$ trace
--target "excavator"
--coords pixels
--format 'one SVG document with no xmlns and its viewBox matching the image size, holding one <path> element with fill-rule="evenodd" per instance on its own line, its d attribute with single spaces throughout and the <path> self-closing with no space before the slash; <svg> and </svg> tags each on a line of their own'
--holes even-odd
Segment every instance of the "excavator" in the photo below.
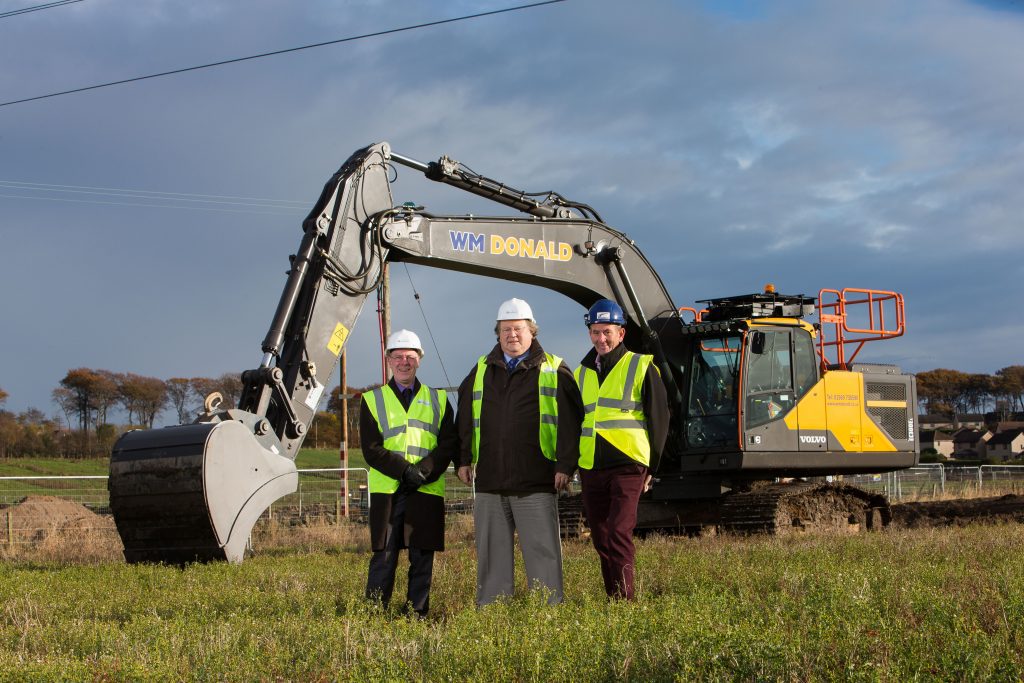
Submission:
<svg viewBox="0 0 1024 683">
<path fill-rule="evenodd" d="M 298 477 L 294 461 L 364 302 L 380 286 L 387 263 L 406 262 L 544 287 L 561 293 L 586 308 L 602 297 L 618 302 L 628 315 L 626 346 L 653 356 L 668 389 L 672 417 L 669 440 L 652 488 L 642 499 L 639 527 L 709 528 L 777 533 L 817 528 L 874 529 L 889 523 L 886 498 L 840 482 L 844 474 L 887 472 L 916 465 L 919 456 L 915 381 L 896 366 L 853 362 L 865 342 L 900 336 L 906 328 L 901 294 L 867 289 L 821 290 L 818 297 L 779 294 L 771 287 L 753 294 L 704 300 L 702 309 L 676 307 L 655 269 L 627 235 L 605 224 L 594 208 L 552 192 L 530 194 L 478 174 L 448 156 L 427 164 L 395 153 L 384 141 L 356 151 L 329 180 L 302 225 L 302 237 L 263 345 L 260 366 L 242 373 L 243 390 L 237 407 L 222 408 L 215 394 L 208 397 L 195 424 L 126 432 L 113 447 L 108 484 L 112 512 L 129 562 L 243 561 L 254 524 L 273 502 L 297 489 Z M 400 166 L 520 212 L 513 216 L 434 215 L 413 204 L 395 205 L 390 189 Z"/>
</svg>

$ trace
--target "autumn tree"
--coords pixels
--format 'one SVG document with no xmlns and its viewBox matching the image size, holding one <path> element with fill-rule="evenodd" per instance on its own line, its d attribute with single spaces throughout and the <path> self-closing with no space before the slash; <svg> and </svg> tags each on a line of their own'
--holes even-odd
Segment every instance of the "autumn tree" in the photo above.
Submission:
<svg viewBox="0 0 1024 683">
<path fill-rule="evenodd" d="M 219 390 L 224 398 L 226 407 L 236 407 L 240 399 L 243 386 L 240 373 L 225 373 L 217 379 Z"/>
<path fill-rule="evenodd" d="M 191 379 L 178 377 L 167 379 L 166 384 L 168 404 L 176 411 L 179 424 L 191 423 L 197 411 L 194 407 L 197 393 Z"/>
<path fill-rule="evenodd" d="M 967 380 L 967 374 L 956 370 L 944 369 L 935 369 L 917 374 L 917 387 L 919 399 L 924 402 L 928 411 L 933 412 L 966 412 L 960 407 L 962 403 L 960 396 L 961 388 Z"/>
<path fill-rule="evenodd" d="M 17 445 L 17 451 L 19 455 L 51 455 L 55 453 L 63 454 L 59 442 L 63 432 L 60 427 L 60 423 L 46 416 L 41 410 L 34 408 L 29 408 L 17 416 L 17 421 L 20 428 L 19 441 Z"/>
<path fill-rule="evenodd" d="M 1 388 L 0 389 L 0 405 L 3 405 L 6 401 L 8 397 L 8 393 L 6 392 Z"/>
<path fill-rule="evenodd" d="M 347 397 L 348 401 L 348 446 L 354 448 L 360 448 L 359 433 L 359 418 L 362 395 L 367 392 L 371 391 L 379 385 L 373 385 L 365 388 L 348 387 Z M 331 390 L 327 405 L 327 412 L 340 416 L 342 397 L 340 384 Z"/>
<path fill-rule="evenodd" d="M 112 379 L 112 373 L 84 368 L 78 368 L 69 371 L 60 382 L 62 391 L 54 390 L 54 398 L 68 414 L 76 417 L 84 440 L 83 449 L 88 451 L 88 433 L 94 425 L 105 423 L 108 408 L 116 402 L 118 393 L 117 383 Z"/>
<path fill-rule="evenodd" d="M 108 370 L 98 369 L 94 371 L 102 380 L 97 386 L 94 394 L 95 410 L 94 423 L 97 427 L 102 424 L 110 423 L 109 414 L 111 409 L 119 403 L 119 396 L 118 383 L 120 375 Z"/>
<path fill-rule="evenodd" d="M 190 379 L 193 389 L 201 403 L 213 392 L 221 393 L 222 399 L 221 409 L 228 409 L 236 407 L 240 398 L 242 388 L 241 375 L 234 373 L 226 373 L 216 378 L 197 377 Z"/>
<path fill-rule="evenodd" d="M 51 393 L 52 401 L 62 410 L 68 430 L 72 428 L 72 418 L 76 413 L 75 409 L 76 399 L 75 392 L 64 386 L 57 386 Z"/>
<path fill-rule="evenodd" d="M 128 414 L 128 420 L 130 424 L 137 424 L 152 428 L 155 418 L 163 409 L 167 402 L 168 394 L 167 384 L 161 379 L 143 376 L 132 373 L 117 376 L 119 399 Z"/>
<path fill-rule="evenodd" d="M 984 373 L 974 373 L 968 375 L 960 389 L 962 403 L 969 411 L 978 412 L 984 412 L 992 396 L 994 383 L 992 376 Z"/>
<path fill-rule="evenodd" d="M 6 410 L 0 410 L 0 457 L 5 458 L 11 456 L 13 451 L 17 446 L 20 436 L 20 427 L 14 415 Z"/>
<path fill-rule="evenodd" d="M 314 417 L 311 428 L 308 433 L 305 444 L 313 448 L 337 448 L 341 440 L 340 418 L 338 414 L 327 411 L 319 411 Z"/>
<path fill-rule="evenodd" d="M 1011 411 L 1024 411 L 1024 365 L 1015 365 L 1000 369 L 995 373 L 993 391 L 997 395 L 1006 400 Z"/>
</svg>

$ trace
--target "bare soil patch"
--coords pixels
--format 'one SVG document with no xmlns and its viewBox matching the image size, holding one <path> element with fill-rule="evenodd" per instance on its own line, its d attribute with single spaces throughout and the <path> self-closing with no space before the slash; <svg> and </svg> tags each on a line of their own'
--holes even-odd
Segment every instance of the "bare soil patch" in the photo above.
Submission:
<svg viewBox="0 0 1024 683">
<path fill-rule="evenodd" d="M 112 517 L 96 514 L 81 504 L 54 496 L 29 496 L 16 504 L 0 507 L 0 536 L 5 541 L 9 541 L 8 533 L 14 534 L 14 541 L 38 540 L 54 533 L 64 533 L 72 531 L 101 530 L 114 530 L 115 526 Z"/>
<path fill-rule="evenodd" d="M 946 500 L 893 504 L 891 526 L 895 528 L 918 528 L 952 526 L 963 526 L 974 523 L 1024 523 L 1024 496 L 1008 494 L 999 497 Z"/>
</svg>

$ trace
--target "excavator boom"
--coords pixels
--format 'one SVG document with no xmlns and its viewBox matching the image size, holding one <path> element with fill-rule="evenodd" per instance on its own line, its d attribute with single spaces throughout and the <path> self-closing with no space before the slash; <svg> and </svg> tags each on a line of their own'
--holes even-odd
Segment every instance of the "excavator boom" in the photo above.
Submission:
<svg viewBox="0 0 1024 683">
<path fill-rule="evenodd" d="M 356 151 L 329 180 L 303 224 L 303 235 L 263 345 L 260 366 L 242 373 L 243 389 L 238 407 L 223 410 L 213 401 L 195 424 L 128 432 L 114 445 L 109 480 L 111 507 L 129 561 L 183 562 L 218 559 L 241 562 L 253 524 L 272 502 L 298 487 L 294 461 L 340 355 L 368 295 L 378 287 L 387 261 L 405 261 L 543 286 L 559 291 L 587 307 L 602 296 L 627 302 L 642 334 L 635 335 L 645 350 L 662 357 L 653 325 L 662 325 L 676 310 L 657 274 L 629 238 L 599 222 L 594 211 L 549 192 L 542 201 L 500 183 L 472 174 L 448 158 L 427 165 L 392 153 L 386 142 Z M 529 214 L 523 217 L 439 217 L 393 204 L 389 180 L 396 162 L 423 172 L 428 177 L 478 194 Z"/>
</svg>

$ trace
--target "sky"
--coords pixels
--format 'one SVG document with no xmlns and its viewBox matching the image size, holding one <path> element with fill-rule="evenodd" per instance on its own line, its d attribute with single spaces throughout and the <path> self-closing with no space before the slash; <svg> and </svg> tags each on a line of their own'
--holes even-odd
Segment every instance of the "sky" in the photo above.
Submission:
<svg viewBox="0 0 1024 683">
<path fill-rule="evenodd" d="M 427 162 L 446 155 L 521 190 L 557 192 L 594 207 L 608 224 L 634 238 L 681 307 L 702 299 L 755 292 L 771 281 L 780 292 L 816 296 L 821 288 L 860 287 L 902 292 L 906 300 L 907 334 L 866 346 L 859 359 L 894 363 L 913 373 L 940 367 L 987 373 L 1024 361 L 1021 292 L 1024 257 L 1024 12 L 1020 3 L 919 0 L 723 2 L 571 0 L 26 102 L 4 103 L 142 76 L 519 6 L 516 0 L 449 1 L 377 0 L 274 2 L 267 0 L 86 0 L 45 10 L 2 16 L 41 3 L 25 0 L 0 5 L 0 381 L 8 410 L 58 413 L 50 395 L 70 368 L 87 367 L 159 377 L 216 376 L 255 367 L 307 214 L 329 176 L 358 148 L 384 140 L 403 155 Z M 427 348 L 419 377 L 436 386 L 456 385 L 494 343 L 493 322 L 500 301 L 517 296 L 532 304 L 544 346 L 574 365 L 588 349 L 582 306 L 543 289 L 400 263 L 392 268 L 392 325 L 418 331 Z M 392 188 L 396 202 L 413 201 L 438 214 L 511 212 L 402 168 Z M 371 301 L 347 344 L 349 385 L 363 386 L 380 380 L 377 327 Z"/>
</svg>

